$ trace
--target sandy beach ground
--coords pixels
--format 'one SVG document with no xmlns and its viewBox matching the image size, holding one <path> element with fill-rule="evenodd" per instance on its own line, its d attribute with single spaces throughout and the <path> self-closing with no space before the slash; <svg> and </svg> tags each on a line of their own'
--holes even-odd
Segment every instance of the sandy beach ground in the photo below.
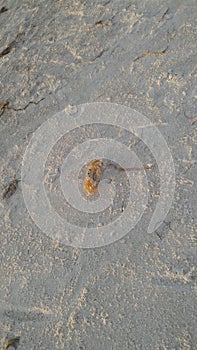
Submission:
<svg viewBox="0 0 197 350">
<path fill-rule="evenodd" d="M 196 18 L 197 6 L 194 0 L 180 1 L 144 0 L 54 1 L 0 0 L 0 114 L 0 294 L 0 349 L 57 350 L 61 349 L 114 350 L 195 350 L 197 341 L 196 292 L 196 233 L 195 229 L 196 205 L 196 179 L 195 156 L 197 111 L 196 94 Z M 163 223 L 155 232 L 147 233 L 147 226 L 159 197 L 160 179 L 157 165 L 147 174 L 150 198 L 147 210 L 138 224 L 119 240 L 111 244 L 89 249 L 70 246 L 53 239 L 38 227 L 27 210 L 22 193 L 21 171 L 24 154 L 32 136 L 40 126 L 57 112 L 81 104 L 93 102 L 106 102 L 124 105 L 136 110 L 148 118 L 159 130 L 165 139 L 173 158 L 176 176 L 176 187 L 171 208 Z M 135 136 L 125 131 L 118 137 L 135 151 L 143 163 L 154 163 L 154 158 L 146 145 Z M 78 129 L 78 134 L 72 134 L 64 143 L 63 154 L 85 136 Z M 56 176 L 54 165 L 61 145 L 59 144 L 48 165 L 52 175 Z M 54 207 L 61 212 L 61 206 L 56 194 L 56 187 L 52 185 L 50 189 L 54 197 Z M 91 127 L 85 131 L 86 138 L 94 138 L 96 132 Z M 69 220 L 79 222 L 78 216 L 71 209 L 68 213 Z M 116 129 L 104 129 L 109 137 L 117 136 Z M 11 345 L 9 340 L 18 337 Z"/>
</svg>

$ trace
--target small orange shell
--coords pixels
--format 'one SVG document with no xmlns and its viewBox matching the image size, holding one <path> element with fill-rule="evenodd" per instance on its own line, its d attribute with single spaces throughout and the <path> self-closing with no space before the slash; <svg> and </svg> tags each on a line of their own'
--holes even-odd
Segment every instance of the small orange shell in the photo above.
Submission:
<svg viewBox="0 0 197 350">
<path fill-rule="evenodd" d="M 85 179 L 84 188 L 88 195 L 92 196 L 93 195 L 97 192 L 99 181 L 100 183 L 100 178 L 103 166 L 103 164 L 101 160 L 94 160 L 90 162 L 87 167 L 86 177 Z"/>
</svg>

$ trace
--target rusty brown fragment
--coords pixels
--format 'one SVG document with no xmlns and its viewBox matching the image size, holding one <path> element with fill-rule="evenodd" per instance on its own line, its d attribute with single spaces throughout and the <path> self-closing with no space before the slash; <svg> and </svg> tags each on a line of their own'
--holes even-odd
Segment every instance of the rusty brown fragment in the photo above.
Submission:
<svg viewBox="0 0 197 350">
<path fill-rule="evenodd" d="M 5 102 L 0 103 L 0 108 L 3 109 L 7 108 L 9 104 L 9 101 L 5 101 Z"/>
<path fill-rule="evenodd" d="M 102 173 L 103 164 L 101 160 L 94 160 L 88 164 L 87 169 L 84 186 L 84 190 L 86 191 L 88 196 L 90 196 L 94 195 L 97 191 L 98 185 L 100 181 L 101 171 Z"/>
<path fill-rule="evenodd" d="M 18 179 L 14 179 L 8 186 L 5 190 L 3 194 L 3 199 L 7 199 L 11 197 L 15 192 L 18 186 L 19 179 L 18 181 Z"/>
<path fill-rule="evenodd" d="M 19 343 L 20 337 L 16 337 L 14 338 L 13 338 L 9 340 L 8 341 L 5 345 L 3 349 L 4 350 L 6 350 L 10 348 L 8 347 L 12 347 L 11 346 L 15 348 L 16 350 L 17 348 Z"/>
<path fill-rule="evenodd" d="M 97 193 L 98 189 L 98 186 L 101 179 L 101 175 L 103 170 L 103 164 L 102 160 L 97 159 L 90 162 L 87 167 L 87 171 L 86 173 L 84 185 L 84 189 L 87 193 L 88 196 L 92 196 Z M 114 164 L 110 163 L 105 166 L 109 167 L 113 167 L 115 170 L 120 171 L 141 171 L 150 169 L 154 166 L 152 164 L 148 164 L 143 167 L 139 167 L 125 168 L 117 166 Z"/>
</svg>

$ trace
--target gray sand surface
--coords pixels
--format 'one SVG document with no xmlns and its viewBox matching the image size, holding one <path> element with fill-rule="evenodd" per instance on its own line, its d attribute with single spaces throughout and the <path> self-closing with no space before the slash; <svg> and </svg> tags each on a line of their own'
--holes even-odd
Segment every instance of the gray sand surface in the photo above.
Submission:
<svg viewBox="0 0 197 350">
<path fill-rule="evenodd" d="M 49 1 L 35 0 L 0 0 L 0 102 L 9 101 L 9 109 L 3 108 L 0 119 L 0 216 L 0 349 L 4 347 L 9 339 L 21 337 L 14 347 L 18 350 L 57 350 L 62 349 L 113 350 L 191 350 L 196 349 L 197 336 L 196 297 L 195 291 L 196 275 L 196 247 L 195 224 L 196 188 L 195 152 L 197 111 L 196 96 L 196 21 L 197 5 L 195 0 L 143 0 L 97 0 Z M 47 119 L 67 107 L 96 101 L 111 102 L 128 106 L 140 112 L 156 125 L 165 138 L 174 160 L 176 175 L 176 187 L 173 205 L 164 222 L 156 232 L 147 235 L 147 224 L 150 213 L 123 238 L 110 245 L 93 249 L 82 249 L 67 246 L 50 238 L 38 228 L 31 218 L 25 206 L 20 182 L 13 183 L 14 179 L 20 179 L 23 156 L 32 134 Z M 152 193 L 152 204 L 153 210 L 158 197 L 159 176 L 157 170 L 149 180 Z M 141 141 L 136 147 L 136 151 L 146 163 L 152 156 Z"/>
</svg>

